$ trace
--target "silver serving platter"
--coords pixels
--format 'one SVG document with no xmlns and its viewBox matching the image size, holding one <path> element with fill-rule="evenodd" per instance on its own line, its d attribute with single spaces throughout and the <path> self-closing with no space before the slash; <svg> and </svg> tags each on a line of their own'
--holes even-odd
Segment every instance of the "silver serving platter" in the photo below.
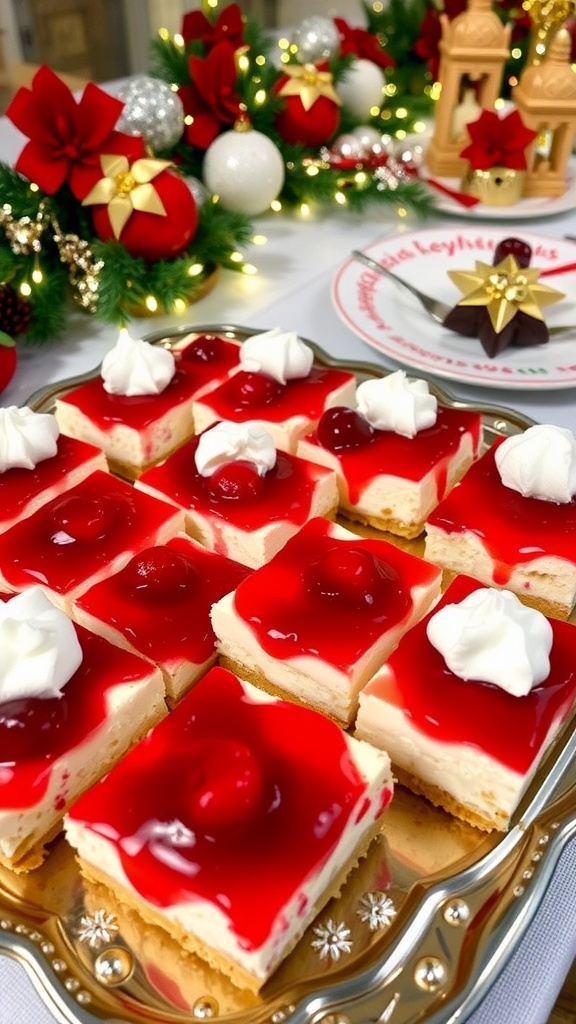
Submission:
<svg viewBox="0 0 576 1024">
<path fill-rule="evenodd" d="M 189 1024 L 206 1019 L 234 1024 L 394 1024 L 465 1022 L 505 965 L 537 911 L 565 845 L 576 832 L 576 727 L 572 720 L 559 737 L 518 808 L 508 833 L 487 835 L 461 823 L 398 786 L 380 836 L 348 880 L 339 897 L 332 900 L 258 996 L 247 995 L 173 943 L 160 929 L 151 929 L 115 901 L 111 892 L 82 883 L 71 852 L 62 838 L 56 840 L 43 867 L 25 876 L 0 869 L 0 952 L 20 961 L 56 1018 L 74 1024 L 121 1023 Z M 486 446 L 497 437 L 522 432 L 532 421 L 507 408 L 461 402 L 429 381 L 441 404 L 480 411 Z M 148 336 L 149 341 L 174 348 L 188 334 L 217 334 L 240 341 L 260 330 L 225 324 L 204 324 Z M 28 404 L 37 411 L 52 411 L 56 397 L 99 372 L 54 383 L 31 396 Z M 361 380 L 390 372 L 375 364 L 337 362 L 308 340 L 319 364 L 350 370 Z M 421 542 L 399 542 L 418 553 Z"/>
</svg>

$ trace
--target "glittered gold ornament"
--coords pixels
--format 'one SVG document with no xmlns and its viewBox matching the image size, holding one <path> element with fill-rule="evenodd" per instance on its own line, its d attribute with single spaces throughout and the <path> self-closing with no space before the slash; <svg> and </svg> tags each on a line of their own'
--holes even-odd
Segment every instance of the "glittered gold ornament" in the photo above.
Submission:
<svg viewBox="0 0 576 1024">
<path fill-rule="evenodd" d="M 10 204 L 4 204 L 0 209 L 0 225 L 4 230 L 6 238 L 14 255 L 27 255 L 40 252 L 42 247 L 41 237 L 47 225 L 44 203 L 41 202 L 35 218 L 24 216 L 20 218 L 14 218 Z"/>
<path fill-rule="evenodd" d="M 527 67 L 533 64 L 539 64 L 545 56 L 550 41 L 570 17 L 574 15 L 576 4 L 573 0 L 523 0 L 522 8 L 530 17 L 532 24 L 532 29 L 529 48 L 526 60 Z"/>
</svg>

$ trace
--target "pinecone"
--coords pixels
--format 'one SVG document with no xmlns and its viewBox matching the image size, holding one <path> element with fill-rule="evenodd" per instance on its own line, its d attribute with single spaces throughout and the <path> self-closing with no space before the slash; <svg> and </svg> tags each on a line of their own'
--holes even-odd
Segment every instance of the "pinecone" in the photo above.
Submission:
<svg viewBox="0 0 576 1024">
<path fill-rule="evenodd" d="M 31 308 L 29 303 L 19 295 L 11 285 L 5 284 L 0 286 L 0 330 L 9 336 L 13 338 L 26 332 L 30 324 L 31 316 Z"/>
</svg>

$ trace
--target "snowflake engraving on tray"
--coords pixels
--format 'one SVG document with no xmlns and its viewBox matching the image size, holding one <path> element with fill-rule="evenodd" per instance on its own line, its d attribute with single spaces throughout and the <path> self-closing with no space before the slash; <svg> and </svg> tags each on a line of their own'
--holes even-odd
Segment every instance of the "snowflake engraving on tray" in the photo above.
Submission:
<svg viewBox="0 0 576 1024">
<path fill-rule="evenodd" d="M 115 915 L 107 912 L 103 909 L 98 909 L 92 914 L 86 915 L 81 918 L 78 933 L 79 941 L 87 943 L 92 949 L 97 949 L 102 945 L 111 942 L 113 938 L 119 930 Z"/>
<path fill-rule="evenodd" d="M 357 913 L 363 923 L 367 924 L 371 931 L 375 931 L 389 926 L 396 915 L 397 911 L 391 898 L 384 893 L 379 891 L 367 893 L 359 900 Z"/>
<path fill-rule="evenodd" d="M 311 942 L 312 948 L 318 951 L 320 959 L 328 958 L 335 962 L 344 954 L 349 954 L 352 948 L 351 931 L 343 922 L 337 923 L 330 919 L 325 924 L 314 928 L 313 933 L 318 937 Z"/>
</svg>

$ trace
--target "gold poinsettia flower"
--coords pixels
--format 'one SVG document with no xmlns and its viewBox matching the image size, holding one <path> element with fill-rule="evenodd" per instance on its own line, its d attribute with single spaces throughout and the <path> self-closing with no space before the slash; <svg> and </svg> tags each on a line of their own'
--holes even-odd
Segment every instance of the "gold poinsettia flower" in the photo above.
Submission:
<svg viewBox="0 0 576 1024">
<path fill-rule="evenodd" d="M 538 282 L 541 271 L 535 268 L 519 266 L 514 256 L 508 255 L 496 265 L 486 264 L 481 261 L 475 261 L 475 271 L 448 271 L 449 277 L 465 296 L 458 302 L 458 306 L 486 306 L 494 329 L 499 334 L 519 311 L 539 320 L 545 320 L 541 309 L 564 298 L 564 293 Z"/>
<path fill-rule="evenodd" d="M 102 177 L 83 200 L 81 205 L 107 205 L 110 222 L 115 238 L 119 238 L 126 223 L 134 210 L 166 216 L 166 211 L 161 199 L 152 182 L 164 170 L 172 165 L 170 161 L 147 158 L 141 158 L 130 164 L 126 156 L 108 154 L 101 156 Z"/>
<path fill-rule="evenodd" d="M 288 78 L 279 91 L 279 96 L 298 96 L 307 112 L 320 96 L 328 98 L 338 105 L 342 105 L 342 101 L 338 96 L 333 85 L 333 75 L 329 72 L 319 70 L 314 64 L 308 63 L 304 65 L 295 64 L 284 66 L 283 71 Z"/>
</svg>

